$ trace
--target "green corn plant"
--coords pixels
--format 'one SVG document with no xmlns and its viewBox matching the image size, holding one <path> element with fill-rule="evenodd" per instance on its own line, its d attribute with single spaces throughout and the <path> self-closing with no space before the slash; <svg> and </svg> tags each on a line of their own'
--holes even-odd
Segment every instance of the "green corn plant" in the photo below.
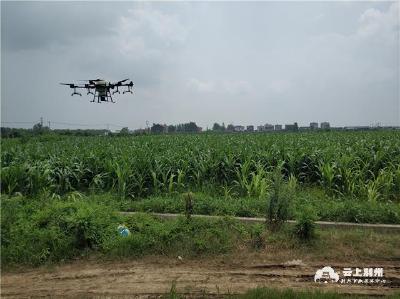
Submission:
<svg viewBox="0 0 400 299">
<path fill-rule="evenodd" d="M 151 171 L 152 183 L 152 187 L 154 195 L 155 194 L 159 194 L 161 190 L 162 186 L 162 182 L 157 178 L 157 175 L 155 171 Z"/>
<path fill-rule="evenodd" d="M 177 191 L 180 191 L 184 189 L 185 187 L 185 182 L 184 184 L 185 176 L 185 171 L 184 171 L 180 169 L 178 169 L 177 174 L 177 180 L 176 185 Z"/>
<path fill-rule="evenodd" d="M 108 173 L 101 173 L 97 174 L 93 177 L 91 182 L 90 183 L 89 188 L 95 191 L 96 190 L 101 190 L 105 188 L 106 180 L 107 176 L 108 178 Z"/>
<path fill-rule="evenodd" d="M 229 187 L 226 183 L 220 188 L 222 188 L 223 196 L 225 200 L 229 200 L 232 199 L 232 193 L 233 187 Z"/>
<path fill-rule="evenodd" d="M 171 194 L 174 192 L 175 187 L 176 183 L 174 182 L 175 174 L 171 173 L 168 180 L 168 193 Z"/>
<path fill-rule="evenodd" d="M 1 187 L 2 191 L 5 190 L 8 195 L 12 195 L 13 193 L 17 191 L 20 186 L 19 180 L 23 175 L 22 173 L 24 172 L 21 166 L 13 165 L 2 168 L 1 175 Z"/>
<path fill-rule="evenodd" d="M 134 195 L 137 195 L 138 197 L 142 196 L 146 193 L 148 189 L 146 186 L 146 175 L 139 172 L 135 172 L 130 175 L 129 179 L 132 183 L 132 187 L 135 191 L 134 190 Z"/>
<path fill-rule="evenodd" d="M 256 166 L 256 171 L 252 172 L 250 177 L 249 183 L 245 186 L 247 191 L 247 195 L 250 196 L 255 196 L 260 198 L 264 198 L 267 194 L 268 187 L 269 183 L 268 177 L 263 165 L 259 162 Z"/>
<path fill-rule="evenodd" d="M 327 163 L 321 163 L 319 166 L 320 178 L 321 176 L 320 182 L 323 187 L 324 187 L 328 194 L 333 194 L 335 190 L 334 186 L 335 172 L 335 164 Z"/>
<path fill-rule="evenodd" d="M 129 176 L 129 168 L 127 164 L 125 164 L 115 163 L 114 165 L 115 169 L 114 169 L 117 179 L 116 177 L 116 181 L 117 193 L 123 198 L 125 198 L 127 194 L 127 184 Z"/>
<path fill-rule="evenodd" d="M 375 183 L 378 189 L 382 196 L 387 198 L 391 195 L 390 194 L 393 189 L 394 185 L 395 174 L 393 173 L 391 169 L 387 168 L 383 168 L 384 169 L 380 169 L 378 176 L 375 179 Z"/>
<path fill-rule="evenodd" d="M 239 188 L 241 192 L 246 194 L 249 195 L 249 191 L 251 191 L 251 182 L 249 182 L 249 178 L 251 174 L 250 171 L 251 162 L 247 159 L 244 163 L 240 164 L 238 168 L 235 169 L 236 176 L 236 180 L 234 182 Z"/>
<path fill-rule="evenodd" d="M 369 181 L 365 186 L 365 188 L 367 196 L 368 201 L 374 202 L 378 201 L 380 197 L 380 193 L 379 192 L 378 187 L 375 181 Z"/>
<path fill-rule="evenodd" d="M 292 192 L 296 192 L 298 188 L 298 181 L 296 177 L 292 174 L 290 174 L 288 181 L 288 187 Z"/>
</svg>

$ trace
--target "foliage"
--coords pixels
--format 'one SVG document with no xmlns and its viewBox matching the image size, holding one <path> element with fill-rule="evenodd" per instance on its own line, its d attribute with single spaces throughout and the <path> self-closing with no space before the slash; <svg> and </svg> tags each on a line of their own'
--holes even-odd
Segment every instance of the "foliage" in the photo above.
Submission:
<svg viewBox="0 0 400 299">
<path fill-rule="evenodd" d="M 61 261 L 96 252 L 112 257 L 139 256 L 150 254 L 165 254 L 191 256 L 226 253 L 233 249 L 238 241 L 245 239 L 247 235 L 246 231 L 242 225 L 229 219 L 208 220 L 195 218 L 188 222 L 184 217 L 173 220 L 163 220 L 144 214 L 139 214 L 123 218 L 114 213 L 111 207 L 89 201 L 76 200 L 64 201 L 57 199 L 50 201 L 30 201 L 22 197 L 2 200 L 1 239 L 2 265 L 10 265 L 25 264 L 36 265 Z M 124 237 L 118 234 L 117 226 L 123 223 L 131 232 L 130 236 Z"/>
<path fill-rule="evenodd" d="M 191 192 L 187 192 L 189 193 L 184 194 L 185 206 L 185 215 L 188 220 L 190 220 L 193 213 L 194 204 L 194 200 L 193 195 Z"/>
<path fill-rule="evenodd" d="M 316 213 L 311 206 L 303 206 L 301 210 L 297 213 L 296 218 L 296 223 L 293 230 L 294 235 L 299 239 L 299 240 L 308 242 L 315 238 L 315 221 L 317 220 L 317 216 Z"/>
<path fill-rule="evenodd" d="M 320 186 L 331 197 L 350 197 L 364 199 L 371 202 L 398 201 L 400 192 L 400 131 L 345 132 L 333 132 L 242 134 L 196 134 L 150 135 L 121 137 L 109 136 L 82 137 L 48 134 L 32 137 L 2 139 L 1 167 L 2 171 L 2 192 L 10 195 L 18 192 L 30 196 L 35 196 L 44 189 L 60 195 L 73 191 L 85 192 L 89 191 L 114 192 L 118 193 L 123 197 L 138 198 L 161 194 L 171 194 L 190 190 L 201 191 L 211 187 L 218 192 L 224 190 L 226 197 L 231 198 L 246 196 L 265 198 L 271 182 L 270 178 L 274 168 L 281 164 L 284 180 L 292 180 L 299 188 Z"/>
<path fill-rule="evenodd" d="M 338 299 L 342 298 L 357 299 L 365 299 L 370 297 L 359 295 L 344 295 L 339 293 L 333 292 L 329 292 L 310 290 L 303 290 L 283 289 L 285 290 L 270 288 L 258 288 L 247 291 L 245 294 L 233 295 L 229 296 L 226 298 L 237 299 L 290 299 L 294 298 L 299 299 Z M 389 296 L 389 298 L 396 298 L 397 294 L 392 296 Z M 179 298 L 184 298 L 183 296 Z"/>
<path fill-rule="evenodd" d="M 1 234 L 2 264 L 29 264 L 36 265 L 51 261 L 57 261 L 73 257 L 85 251 L 101 249 L 105 240 L 115 233 L 119 218 L 108 207 L 80 201 L 63 202 L 56 200 L 48 203 L 34 202 L 14 198 L 2 201 Z"/>
<path fill-rule="evenodd" d="M 257 249 L 261 249 L 265 248 L 266 242 L 265 232 L 265 228 L 264 226 L 260 224 L 255 224 L 250 231 L 251 237 L 251 245 L 252 247 Z"/>
<path fill-rule="evenodd" d="M 281 170 L 279 167 L 275 169 L 273 176 L 273 182 L 271 188 L 272 189 L 268 197 L 266 213 L 266 221 L 271 230 L 275 230 L 279 229 L 286 220 L 288 220 L 289 214 L 289 209 L 292 200 L 294 196 L 294 190 L 290 189 L 295 187 L 293 184 L 285 185 L 282 178 Z"/>
<path fill-rule="evenodd" d="M 267 244 L 270 251 L 278 253 L 287 250 L 285 254 L 300 256 L 312 253 L 317 258 L 330 258 L 340 261 L 343 256 L 368 259 L 375 259 L 384 256 L 390 259 L 399 255 L 400 239 L 396 234 L 387 234 L 370 230 L 319 230 L 319 236 L 311 246 L 299 246 L 288 225 L 278 232 L 266 233 L 263 225 L 244 225 L 230 218 L 212 219 L 204 219 L 194 218 L 189 221 L 184 217 L 171 220 L 164 220 L 145 214 L 137 214 L 129 216 L 118 216 L 112 212 L 117 206 L 107 206 L 107 200 L 114 204 L 114 198 L 86 198 L 75 193 L 61 198 L 37 200 L 33 200 L 23 197 L 3 198 L 1 202 L 2 215 L 1 222 L 1 238 L 2 266 L 25 265 L 37 265 L 56 262 L 89 255 L 93 253 L 100 258 L 116 258 L 159 254 L 164 255 L 188 257 L 230 253 L 236 249 L 241 251 L 248 246 L 257 249 L 263 249 Z M 128 228 L 132 234 L 124 237 L 118 234 L 117 227 L 122 224 Z M 371 251 L 370 243 L 377 244 Z M 346 245 L 351 244 L 351 249 Z"/>
<path fill-rule="evenodd" d="M 173 220 L 168 220 L 164 221 L 145 214 L 139 214 L 125 218 L 125 224 L 131 232 L 131 236 L 124 238 L 116 237 L 108 239 L 104 249 L 109 255 L 118 257 L 131 256 L 139 256 L 149 254 L 168 254 L 184 256 L 194 256 L 208 254 L 215 254 L 226 253 L 233 249 L 237 240 L 244 237 L 242 225 L 227 219 L 209 220 L 205 219 L 193 218 L 189 222 L 183 217 Z"/>
</svg>

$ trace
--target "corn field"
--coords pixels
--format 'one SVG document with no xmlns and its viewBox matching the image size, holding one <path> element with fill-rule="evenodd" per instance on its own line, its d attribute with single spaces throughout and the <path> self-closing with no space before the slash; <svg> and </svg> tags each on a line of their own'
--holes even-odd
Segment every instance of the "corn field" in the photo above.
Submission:
<svg viewBox="0 0 400 299">
<path fill-rule="evenodd" d="M 328 132 L 306 133 L 252 134 L 209 134 L 114 137 L 107 136 L 95 137 L 45 136 L 26 140 L 20 139 L 3 139 L 1 158 L 1 193 L 10 195 L 18 193 L 28 196 L 36 196 L 46 192 L 55 195 L 61 195 L 72 192 L 113 192 L 127 198 L 142 198 L 150 195 L 180 193 L 190 191 L 207 190 L 228 196 L 248 196 L 263 197 L 268 193 L 273 170 L 278 167 L 289 184 L 305 187 L 321 188 L 329 195 L 336 197 L 345 195 L 363 198 L 371 201 L 400 199 L 400 131 L 371 131 L 369 132 Z"/>
</svg>

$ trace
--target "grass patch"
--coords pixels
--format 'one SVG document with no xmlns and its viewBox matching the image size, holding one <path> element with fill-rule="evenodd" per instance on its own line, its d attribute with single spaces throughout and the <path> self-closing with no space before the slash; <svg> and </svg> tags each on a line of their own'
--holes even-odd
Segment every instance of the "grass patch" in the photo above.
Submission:
<svg viewBox="0 0 400 299">
<path fill-rule="evenodd" d="M 247 291 L 245 294 L 228 296 L 225 298 L 238 299 L 294 299 L 292 298 L 301 299 L 332 299 L 347 298 L 360 299 L 369 298 L 369 296 L 351 295 L 347 295 L 331 292 L 313 291 L 305 290 L 297 291 L 299 290 L 288 289 L 284 290 L 269 288 L 257 288 Z M 398 295 L 394 295 L 393 296 L 389 296 L 386 298 L 398 298 Z"/>
<path fill-rule="evenodd" d="M 316 237 L 306 242 L 293 235 L 293 226 L 285 225 L 281 231 L 269 232 L 263 224 L 247 225 L 226 217 L 219 219 L 205 219 L 180 217 L 172 220 L 161 219 L 142 213 L 129 216 L 121 216 L 111 207 L 85 198 L 65 200 L 33 200 L 22 197 L 2 199 L 1 238 L 2 266 L 51 264 L 79 257 L 92 256 L 116 258 L 125 257 L 137 257 L 147 255 L 164 255 L 194 257 L 208 255 L 235 254 L 239 252 L 254 252 L 275 259 L 285 259 L 289 256 L 295 256 L 299 258 L 310 257 L 318 259 L 347 260 L 353 259 L 366 260 L 395 260 L 400 254 L 400 234 L 378 233 L 371 230 L 351 229 L 332 229 L 316 230 Z M 132 233 L 126 237 L 120 236 L 117 229 L 120 224 L 124 224 Z"/>
<path fill-rule="evenodd" d="M 127 217 L 123 217 L 114 212 L 109 206 L 83 200 L 71 201 L 63 201 L 57 200 L 38 202 L 21 197 L 2 200 L 1 204 L 2 208 L 1 231 L 2 266 L 25 264 L 34 266 L 66 260 L 76 257 L 85 256 L 95 252 L 113 258 L 154 254 L 195 256 L 207 254 L 221 254 L 229 252 L 239 243 L 246 243 L 251 234 L 253 227 L 246 227 L 236 221 L 226 218 L 216 220 L 196 219 L 188 219 L 183 216 L 173 220 L 162 220 L 146 214 L 139 214 Z M 124 237 L 119 234 L 117 229 L 119 224 L 124 224 L 131 232 L 130 236 Z"/>
<path fill-rule="evenodd" d="M 306 206 L 313 210 L 317 219 L 323 221 L 332 221 L 362 223 L 375 223 L 400 224 L 400 203 L 388 201 L 383 202 L 379 201 L 373 202 L 347 197 L 336 198 L 325 195 L 323 191 L 318 189 L 304 189 L 298 191 L 291 201 L 288 213 L 289 219 L 294 219 L 298 211 L 303 209 Z M 253 197 L 227 198 L 220 196 L 211 195 L 206 193 L 194 193 L 193 213 L 207 215 L 226 215 L 242 217 L 265 217 L 267 205 L 267 201 Z M 117 200 L 117 204 L 121 210 L 128 211 L 153 212 L 160 213 L 185 213 L 185 203 L 181 195 L 170 195 L 168 196 L 153 196 L 148 198 L 136 200 Z"/>
<path fill-rule="evenodd" d="M 362 299 L 371 298 L 368 296 L 360 295 L 342 294 L 334 292 L 313 291 L 309 290 L 300 290 L 286 289 L 284 290 L 272 288 L 256 288 L 250 290 L 243 294 L 219 296 L 219 298 L 234 299 L 294 299 L 292 298 L 301 299 L 338 299 L 345 298 L 358 299 Z M 175 284 L 173 284 L 169 293 L 161 297 L 164 299 L 178 299 L 191 298 L 180 294 L 177 292 Z M 400 293 L 390 295 L 384 298 L 399 298 Z M 207 294 L 203 294 L 203 298 L 207 298 Z"/>
<path fill-rule="evenodd" d="M 147 214 L 138 214 L 126 218 L 124 223 L 131 230 L 131 235 L 125 238 L 117 236 L 108 240 L 105 246 L 105 250 L 109 255 L 117 257 L 136 256 L 149 254 L 194 256 L 208 254 L 223 254 L 231 251 L 237 242 L 243 242 L 247 237 L 251 228 L 246 228 L 239 223 L 228 218 L 216 220 L 194 219 L 189 220 L 184 217 L 172 220 L 161 220 Z"/>
<path fill-rule="evenodd" d="M 2 199 L 1 236 L 2 264 L 27 264 L 36 265 L 59 261 L 88 253 L 90 251 L 102 249 L 104 241 L 115 233 L 116 226 L 120 221 L 120 217 L 108 207 L 83 201 L 62 201 L 56 200 L 44 202 L 30 201 L 24 198 Z"/>
</svg>

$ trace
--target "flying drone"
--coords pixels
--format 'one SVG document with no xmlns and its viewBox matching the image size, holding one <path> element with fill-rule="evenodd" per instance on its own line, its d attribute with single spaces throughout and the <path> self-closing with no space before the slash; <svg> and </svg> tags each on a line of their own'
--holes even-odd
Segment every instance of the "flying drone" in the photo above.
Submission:
<svg viewBox="0 0 400 299">
<path fill-rule="evenodd" d="M 115 93 L 121 94 L 119 87 L 127 87 L 127 89 L 123 91 L 123 94 L 128 93 L 133 94 L 133 82 L 125 83 L 130 79 L 125 79 L 114 83 L 107 81 L 103 79 L 96 79 L 92 80 L 79 80 L 87 82 L 83 84 L 77 85 L 73 83 L 59 83 L 62 85 L 66 85 L 70 87 L 70 88 L 74 90 L 71 96 L 77 95 L 82 96 L 81 92 L 77 92 L 77 89 L 87 89 L 87 95 L 91 94 L 94 98 L 89 102 L 95 102 L 97 98 L 97 103 L 106 102 L 110 102 L 115 103 L 112 97 Z"/>
</svg>

